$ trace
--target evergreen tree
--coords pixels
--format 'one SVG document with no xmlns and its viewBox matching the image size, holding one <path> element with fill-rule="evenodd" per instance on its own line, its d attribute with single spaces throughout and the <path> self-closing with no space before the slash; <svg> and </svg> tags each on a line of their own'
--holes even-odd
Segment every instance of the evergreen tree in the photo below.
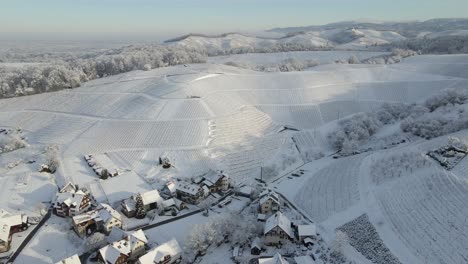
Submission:
<svg viewBox="0 0 468 264">
<path fill-rule="evenodd" d="M 146 216 L 146 211 L 144 207 L 143 200 L 141 194 L 137 194 L 136 199 L 136 218 L 141 219 L 145 218 Z"/>
</svg>

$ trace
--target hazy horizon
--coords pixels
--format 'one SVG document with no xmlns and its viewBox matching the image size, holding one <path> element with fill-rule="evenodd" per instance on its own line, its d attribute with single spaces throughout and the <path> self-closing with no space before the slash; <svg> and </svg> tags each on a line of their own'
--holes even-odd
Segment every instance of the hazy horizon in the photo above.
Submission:
<svg viewBox="0 0 468 264">
<path fill-rule="evenodd" d="M 434 18 L 465 18 L 468 2 L 458 0 L 438 1 L 434 0 L 424 1 L 393 1 L 357 0 L 353 1 L 339 0 L 288 0 L 255 0 L 229 0 L 225 1 L 203 0 L 184 1 L 180 0 L 169 1 L 129 0 L 109 0 L 93 1 L 89 0 L 73 1 L 45 0 L 41 1 L 23 0 L 15 0 L 1 3 L 3 14 L 0 18 L 0 40 L 31 40 L 35 39 L 82 40 L 86 39 L 159 41 L 188 33 L 198 33 L 215 34 L 225 32 L 254 32 L 279 27 L 291 27 L 315 25 L 321 25 L 334 22 L 355 20 L 388 21 L 421 21 Z"/>
</svg>

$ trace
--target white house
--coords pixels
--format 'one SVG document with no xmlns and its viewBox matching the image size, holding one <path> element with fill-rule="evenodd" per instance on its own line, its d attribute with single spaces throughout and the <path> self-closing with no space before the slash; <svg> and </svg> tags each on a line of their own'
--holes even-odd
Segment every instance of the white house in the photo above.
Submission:
<svg viewBox="0 0 468 264">
<path fill-rule="evenodd" d="M 182 251 L 178 243 L 175 239 L 174 239 L 162 244 L 151 250 L 147 253 L 141 257 L 139 259 L 137 263 L 140 264 L 170 264 L 175 262 L 181 259 L 181 255 Z"/>
<path fill-rule="evenodd" d="M 122 226 L 122 218 L 120 214 L 114 209 L 110 205 L 102 203 L 96 210 L 90 211 L 73 217 L 72 221 L 75 232 L 80 236 L 90 235 L 96 231 L 99 231 L 108 234 L 111 232 L 112 228 L 116 227 L 121 228 Z"/>
<path fill-rule="evenodd" d="M 304 243 L 304 239 L 309 238 L 315 238 L 317 234 L 316 231 L 316 226 L 313 224 L 310 224 L 306 225 L 298 225 L 298 236 L 300 241 Z"/>
<path fill-rule="evenodd" d="M 259 203 L 260 207 L 259 209 L 261 214 L 265 214 L 268 215 L 279 211 L 280 209 L 280 201 L 279 196 L 276 192 L 272 191 L 270 191 L 266 193 L 261 193 L 264 195 L 260 196 L 260 200 Z"/>
<path fill-rule="evenodd" d="M 258 259 L 258 263 L 261 264 L 289 264 L 289 262 L 284 259 L 281 255 L 282 254 L 276 253 L 273 257 L 261 258 Z"/>
<path fill-rule="evenodd" d="M 291 222 L 285 215 L 280 212 L 276 212 L 276 213 L 269 217 L 266 222 L 264 228 L 264 240 L 265 244 L 270 245 L 275 245 L 279 244 L 281 240 L 286 239 L 290 240 L 294 239 L 294 233 L 291 226 Z"/>
<path fill-rule="evenodd" d="M 81 262 L 77 254 L 76 254 L 72 256 L 55 263 L 56 264 L 81 264 Z"/>
<path fill-rule="evenodd" d="M 57 193 L 55 201 L 53 207 L 55 213 L 59 216 L 65 217 L 68 216 L 75 216 L 87 211 L 91 206 L 91 196 L 86 190 L 82 189 L 78 189 L 75 185 L 69 183 Z"/>
<path fill-rule="evenodd" d="M 194 184 L 182 181 L 180 181 L 176 183 L 176 197 L 181 200 L 188 203 L 193 204 L 198 204 L 204 197 L 205 192 L 203 190 L 199 185 Z"/>
<path fill-rule="evenodd" d="M 124 239 L 114 242 L 107 246 L 100 249 L 98 253 L 98 262 L 106 264 L 121 264 L 126 263 L 129 261 L 135 260 L 144 254 L 145 250 L 145 246 L 148 242 L 146 237 L 142 230 L 138 230 L 131 233 L 127 235 Z"/>
<path fill-rule="evenodd" d="M 158 208 L 158 207 L 163 201 L 162 197 L 160 195 L 158 190 L 152 190 L 138 195 L 142 195 L 141 196 L 144 208 L 147 211 L 152 210 Z M 122 201 L 121 204 L 122 208 L 122 212 L 128 217 L 134 217 L 136 213 L 137 195 L 133 195 L 133 196 L 129 198 Z"/>
<path fill-rule="evenodd" d="M 229 189 L 230 183 L 230 178 L 227 174 L 222 171 L 217 171 L 211 170 L 201 176 L 204 180 L 200 184 L 205 185 L 209 188 L 210 192 L 214 193 L 222 191 L 226 191 Z"/>
<path fill-rule="evenodd" d="M 27 216 L 20 214 L 12 214 L 5 210 L 0 209 L 0 252 L 7 252 L 10 248 L 11 243 L 13 234 L 19 232 L 23 231 L 27 229 L 27 223 L 28 219 Z"/>
</svg>

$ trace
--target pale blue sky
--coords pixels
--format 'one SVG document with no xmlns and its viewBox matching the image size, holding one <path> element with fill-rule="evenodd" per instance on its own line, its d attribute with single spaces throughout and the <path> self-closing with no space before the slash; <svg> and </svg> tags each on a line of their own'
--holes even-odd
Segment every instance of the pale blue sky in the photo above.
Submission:
<svg viewBox="0 0 468 264">
<path fill-rule="evenodd" d="M 314 25 L 346 20 L 366 19 L 375 20 L 423 20 L 431 18 L 450 17 L 466 17 L 468 13 L 468 0 L 305 0 L 166 0 L 24 0 L 0 0 L 0 33 L 74 32 L 109 33 L 132 33 L 136 34 L 147 33 L 166 35 L 177 35 L 192 32 L 212 33 L 234 31 L 252 31 L 277 27 Z"/>
</svg>

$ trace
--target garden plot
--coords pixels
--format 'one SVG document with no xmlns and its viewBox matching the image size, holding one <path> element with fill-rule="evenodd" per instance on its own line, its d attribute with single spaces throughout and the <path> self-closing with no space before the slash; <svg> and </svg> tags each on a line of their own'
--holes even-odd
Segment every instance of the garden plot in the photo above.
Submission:
<svg viewBox="0 0 468 264">
<path fill-rule="evenodd" d="M 97 180 L 89 184 L 89 188 L 95 199 L 99 202 L 103 202 L 108 203 L 112 206 L 117 206 L 119 202 L 137 193 L 141 193 L 152 190 L 152 187 L 148 184 L 139 176 L 133 172 L 127 172 L 115 177 L 109 178 L 106 180 Z"/>
<path fill-rule="evenodd" d="M 291 126 L 295 128 L 302 129 L 309 129 L 316 128 L 324 124 L 318 107 L 317 105 L 260 105 L 256 106 L 259 110 L 269 115 L 276 123 Z"/>
<path fill-rule="evenodd" d="M 227 117 L 219 118 L 209 122 L 209 132 L 211 140 L 210 145 L 217 145 L 234 144 L 248 141 L 257 138 L 259 138 L 279 132 L 281 127 L 273 122 L 269 116 L 253 108 L 244 108 L 241 112 Z"/>
<path fill-rule="evenodd" d="M 207 122 L 202 120 L 188 120 L 185 121 L 102 121 L 81 135 L 79 142 L 75 142 L 77 151 L 83 153 L 98 153 L 118 149 L 141 149 L 167 147 L 177 147 L 200 146 L 205 144 L 208 133 Z"/>
<path fill-rule="evenodd" d="M 188 99 L 184 100 L 172 100 L 166 103 L 163 110 L 162 110 L 158 120 L 167 120 L 188 119 L 195 119 L 208 118 L 212 117 L 212 115 L 203 101 L 199 99 Z"/>
<path fill-rule="evenodd" d="M 296 203 L 311 216 L 313 220 L 320 222 L 325 220 L 333 214 L 343 211 L 359 202 L 360 198 L 358 183 L 360 165 L 365 155 L 359 155 L 340 159 L 328 166 L 315 173 L 310 179 L 305 182 L 298 192 L 294 199 Z"/>
<path fill-rule="evenodd" d="M 449 173 L 445 173 L 434 170 L 432 174 L 426 173 L 396 181 L 392 184 L 375 189 L 374 192 L 379 201 L 380 206 L 392 229 L 403 243 L 417 256 L 426 263 L 466 263 L 468 259 L 468 235 L 465 231 L 467 227 L 466 218 L 468 211 L 466 204 L 468 197 L 468 184 L 466 180 Z"/>
<path fill-rule="evenodd" d="M 40 210 L 44 209 L 52 200 L 57 190 L 56 186 L 53 181 L 53 175 L 45 173 L 32 172 L 30 168 L 26 168 L 26 165 L 21 165 L 11 171 L 4 173 L 0 176 L 0 208 L 13 212 L 20 211 L 30 216 L 37 216 L 41 215 Z"/>
<path fill-rule="evenodd" d="M 339 230 L 345 233 L 347 236 L 349 243 L 359 252 L 374 263 L 381 264 L 397 264 L 401 263 L 390 251 L 385 245 L 377 232 L 375 228 L 369 220 L 368 214 L 363 214 L 357 218 L 337 228 Z"/>
</svg>

